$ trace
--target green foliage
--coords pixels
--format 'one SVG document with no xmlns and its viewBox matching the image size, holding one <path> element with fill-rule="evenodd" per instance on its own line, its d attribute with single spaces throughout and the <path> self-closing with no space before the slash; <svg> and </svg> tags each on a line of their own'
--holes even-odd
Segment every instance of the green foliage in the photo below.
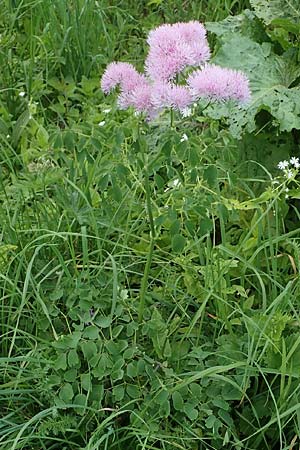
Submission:
<svg viewBox="0 0 300 450">
<path fill-rule="evenodd" d="M 251 133 L 259 127 L 264 128 L 268 123 L 277 128 L 282 132 L 300 128 L 300 112 L 299 107 L 300 93 L 298 80 L 300 75 L 299 68 L 299 29 L 296 34 L 291 34 L 295 39 L 289 39 L 287 45 L 283 44 L 280 51 L 273 46 L 267 35 L 263 36 L 263 32 L 257 33 L 258 24 L 256 16 L 247 11 L 239 16 L 225 20 L 219 24 L 208 24 L 208 29 L 217 34 L 221 44 L 213 60 L 217 64 L 236 69 L 243 70 L 249 77 L 252 94 L 251 102 L 243 109 L 238 110 L 226 105 L 222 108 L 211 107 L 206 110 L 207 114 L 213 118 L 228 117 L 230 129 L 234 136 L 240 137 L 243 130 Z M 258 122 L 258 114 L 265 110 L 271 117 L 267 123 Z M 269 4 L 269 2 L 253 2 L 264 4 Z M 273 42 L 275 38 L 271 36 Z"/>
</svg>

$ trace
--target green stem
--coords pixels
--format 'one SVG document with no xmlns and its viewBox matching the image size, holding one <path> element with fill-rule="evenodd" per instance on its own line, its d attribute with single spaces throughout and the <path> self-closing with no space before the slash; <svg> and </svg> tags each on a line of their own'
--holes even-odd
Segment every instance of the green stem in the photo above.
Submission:
<svg viewBox="0 0 300 450">
<path fill-rule="evenodd" d="M 174 124 L 174 111 L 172 107 L 170 110 L 170 127 L 173 128 Z"/>
<path fill-rule="evenodd" d="M 149 181 L 148 166 L 145 160 L 144 154 L 143 152 L 144 168 L 144 177 L 145 185 L 146 201 L 147 211 L 150 227 L 150 245 L 145 266 L 142 280 L 141 284 L 140 295 L 139 307 L 138 312 L 138 322 L 141 323 L 143 319 L 143 315 L 145 306 L 145 298 L 148 285 L 149 276 L 152 260 L 154 247 L 155 237 L 155 230 L 152 210 L 151 199 L 151 194 Z"/>
</svg>

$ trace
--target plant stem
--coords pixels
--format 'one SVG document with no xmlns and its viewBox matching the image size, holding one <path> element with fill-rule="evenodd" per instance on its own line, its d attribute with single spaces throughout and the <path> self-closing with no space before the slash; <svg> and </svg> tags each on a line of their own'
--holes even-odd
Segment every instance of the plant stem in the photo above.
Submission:
<svg viewBox="0 0 300 450">
<path fill-rule="evenodd" d="M 151 194 L 149 180 L 148 165 L 145 160 L 145 156 L 143 151 L 144 169 L 144 179 L 145 183 L 146 203 L 147 211 L 150 227 L 150 245 L 145 266 L 142 280 L 141 284 L 140 295 L 139 307 L 138 312 L 138 322 L 141 323 L 143 318 L 143 314 L 145 306 L 145 298 L 148 285 L 149 274 L 152 261 L 154 247 L 155 237 L 155 230 L 153 216 L 152 211 L 151 198 Z"/>
</svg>

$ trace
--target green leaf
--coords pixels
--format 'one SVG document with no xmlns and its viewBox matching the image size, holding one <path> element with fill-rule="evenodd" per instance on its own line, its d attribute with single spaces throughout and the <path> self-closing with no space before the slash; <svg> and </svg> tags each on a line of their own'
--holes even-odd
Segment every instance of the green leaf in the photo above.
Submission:
<svg viewBox="0 0 300 450">
<path fill-rule="evenodd" d="M 75 369 L 71 369 L 67 371 L 66 371 L 64 375 L 64 380 L 68 382 L 74 382 L 76 380 L 77 374 L 77 370 Z"/>
<path fill-rule="evenodd" d="M 67 366 L 67 362 L 66 353 L 65 355 L 64 353 L 59 355 L 55 363 L 55 369 L 59 369 L 66 370 Z"/>
<path fill-rule="evenodd" d="M 84 342 L 82 343 L 81 344 L 81 348 L 85 358 L 88 362 L 97 352 L 97 347 L 95 343 L 93 342 Z"/>
<path fill-rule="evenodd" d="M 94 321 L 96 325 L 97 325 L 101 328 L 108 328 L 111 324 L 112 320 L 110 316 L 97 316 L 97 317 Z"/>
<path fill-rule="evenodd" d="M 49 139 L 49 135 L 46 129 L 41 125 L 40 124 L 36 135 L 39 146 L 43 148 L 47 146 L 48 144 Z"/>
<path fill-rule="evenodd" d="M 213 165 L 212 165 L 205 169 L 204 174 L 204 178 L 207 182 L 210 187 L 212 188 L 216 186 L 218 173 L 217 168 Z"/>
<path fill-rule="evenodd" d="M 86 373 L 81 375 L 81 383 L 82 389 L 84 389 L 86 391 L 90 391 L 91 389 L 91 377 L 90 373 Z"/>
<path fill-rule="evenodd" d="M 250 3 L 254 10 L 257 17 L 261 19 L 266 25 L 270 25 L 274 19 L 288 19 L 292 22 L 300 24 L 300 17 L 299 0 L 250 0 Z"/>
<path fill-rule="evenodd" d="M 114 386 L 113 391 L 112 391 L 115 401 L 120 401 L 124 398 L 125 392 L 125 390 L 124 385 L 116 385 L 118 386 Z"/>
<path fill-rule="evenodd" d="M 66 335 L 60 336 L 59 340 L 53 343 L 53 345 L 55 348 L 63 350 L 74 349 L 76 348 L 80 340 L 81 336 L 81 332 L 80 331 L 76 331 L 68 335 Z"/>
<path fill-rule="evenodd" d="M 73 389 L 71 384 L 69 383 L 67 383 L 62 386 L 62 387 L 59 394 L 60 399 L 64 401 L 65 403 L 69 403 L 72 399 L 74 395 Z"/>
<path fill-rule="evenodd" d="M 76 413 L 81 415 L 85 414 L 85 407 L 87 403 L 87 398 L 85 394 L 77 394 L 74 399 L 73 401 L 73 405 L 77 405 L 81 407 L 77 408 L 75 408 Z"/>
<path fill-rule="evenodd" d="M 126 391 L 130 398 L 135 399 L 139 398 L 140 396 L 140 391 L 136 385 L 127 385 L 126 387 Z"/>
<path fill-rule="evenodd" d="M 198 415 L 198 411 L 193 407 L 195 406 L 189 403 L 186 403 L 184 406 L 184 411 L 188 417 L 189 419 L 193 421 L 197 419 Z"/>
<path fill-rule="evenodd" d="M 77 366 L 80 362 L 77 352 L 75 349 L 73 349 L 69 351 L 67 356 L 68 364 L 69 367 L 73 367 Z"/>
<path fill-rule="evenodd" d="M 127 365 L 127 367 L 126 372 L 129 377 L 132 378 L 136 377 L 138 372 L 137 371 L 137 364 L 136 362 L 132 362 Z"/>
<path fill-rule="evenodd" d="M 99 332 L 97 327 L 95 326 L 88 326 L 88 327 L 84 329 L 83 336 L 85 338 L 96 340 L 99 338 Z"/>
<path fill-rule="evenodd" d="M 252 95 L 250 103 L 243 108 L 239 108 L 229 102 L 221 104 L 213 104 L 207 108 L 206 114 L 215 119 L 226 118 L 233 136 L 240 137 L 243 130 L 253 132 L 256 128 L 255 116 L 262 110 L 268 111 L 274 119 L 274 124 L 279 127 L 279 131 L 290 131 L 294 128 L 300 130 L 300 87 L 288 88 L 299 75 L 299 71 L 292 59 L 285 55 L 279 56 L 272 53 L 270 43 L 264 43 L 260 44 L 247 37 L 238 34 L 226 40 L 212 61 L 219 65 L 244 71 L 249 78 Z"/>
<path fill-rule="evenodd" d="M 172 238 L 172 248 L 174 252 L 178 253 L 182 252 L 185 246 L 186 241 L 185 237 L 180 234 L 175 234 Z"/>
<path fill-rule="evenodd" d="M 170 402 L 169 400 L 165 400 L 164 402 L 160 404 L 159 411 L 160 416 L 167 418 L 170 414 Z"/>
<path fill-rule="evenodd" d="M 184 410 L 183 409 L 184 404 L 182 396 L 179 391 L 175 391 L 172 395 L 172 399 L 173 405 L 175 410 L 180 411 Z"/>
</svg>

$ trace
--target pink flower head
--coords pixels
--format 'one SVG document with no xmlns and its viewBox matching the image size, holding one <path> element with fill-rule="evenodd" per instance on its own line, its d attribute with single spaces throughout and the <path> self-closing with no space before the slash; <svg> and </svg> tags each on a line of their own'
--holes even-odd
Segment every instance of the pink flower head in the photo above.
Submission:
<svg viewBox="0 0 300 450">
<path fill-rule="evenodd" d="M 208 60 L 210 56 L 210 51 L 206 37 L 206 30 L 204 26 L 200 22 L 196 21 L 191 21 L 187 23 L 180 23 L 174 24 L 174 27 L 183 41 L 189 46 L 193 56 L 193 65 L 197 66 Z"/>
<path fill-rule="evenodd" d="M 171 108 L 182 111 L 189 107 L 193 101 L 193 98 L 188 88 L 184 86 L 176 85 L 166 82 L 158 82 L 153 85 L 152 94 L 152 101 L 153 107 L 159 110 L 166 108 Z"/>
<path fill-rule="evenodd" d="M 151 98 L 152 92 L 152 86 L 148 83 L 149 84 L 144 83 L 136 86 L 131 92 L 121 92 L 118 98 L 118 104 L 121 109 L 126 109 L 130 107 L 135 108 L 137 112 L 144 112 L 148 114 L 154 109 Z"/>
<path fill-rule="evenodd" d="M 101 82 L 101 87 L 104 93 L 108 93 L 112 91 L 119 84 L 123 92 L 129 92 L 138 85 L 147 83 L 145 76 L 137 72 L 133 65 L 129 63 L 119 62 L 111 62 L 107 67 L 102 77 Z"/>
<path fill-rule="evenodd" d="M 193 98 L 188 88 L 184 86 L 174 85 L 171 90 L 170 97 L 171 107 L 174 109 L 182 111 L 189 107 L 193 102 Z"/>
<path fill-rule="evenodd" d="M 154 83 L 154 84 L 152 88 L 152 97 L 151 95 L 153 107 L 158 110 L 171 107 L 171 95 L 172 87 L 170 83 L 162 81 L 161 81 Z"/>
<path fill-rule="evenodd" d="M 232 99 L 242 103 L 248 101 L 250 98 L 249 82 L 246 76 L 243 72 L 231 69 L 224 68 L 216 65 L 207 65 L 201 70 L 197 70 L 188 77 L 187 82 L 191 90 L 194 99 L 197 100 L 202 97 L 206 97 L 215 100 L 228 100 Z"/>
<path fill-rule="evenodd" d="M 188 66 L 199 65 L 208 59 L 210 55 L 208 44 L 206 38 L 206 34 L 204 26 L 198 22 L 192 21 L 193 22 L 162 25 L 150 32 L 147 41 L 150 47 L 148 56 L 145 62 L 146 71 L 151 79 L 156 80 L 169 81 L 178 73 Z"/>
</svg>

